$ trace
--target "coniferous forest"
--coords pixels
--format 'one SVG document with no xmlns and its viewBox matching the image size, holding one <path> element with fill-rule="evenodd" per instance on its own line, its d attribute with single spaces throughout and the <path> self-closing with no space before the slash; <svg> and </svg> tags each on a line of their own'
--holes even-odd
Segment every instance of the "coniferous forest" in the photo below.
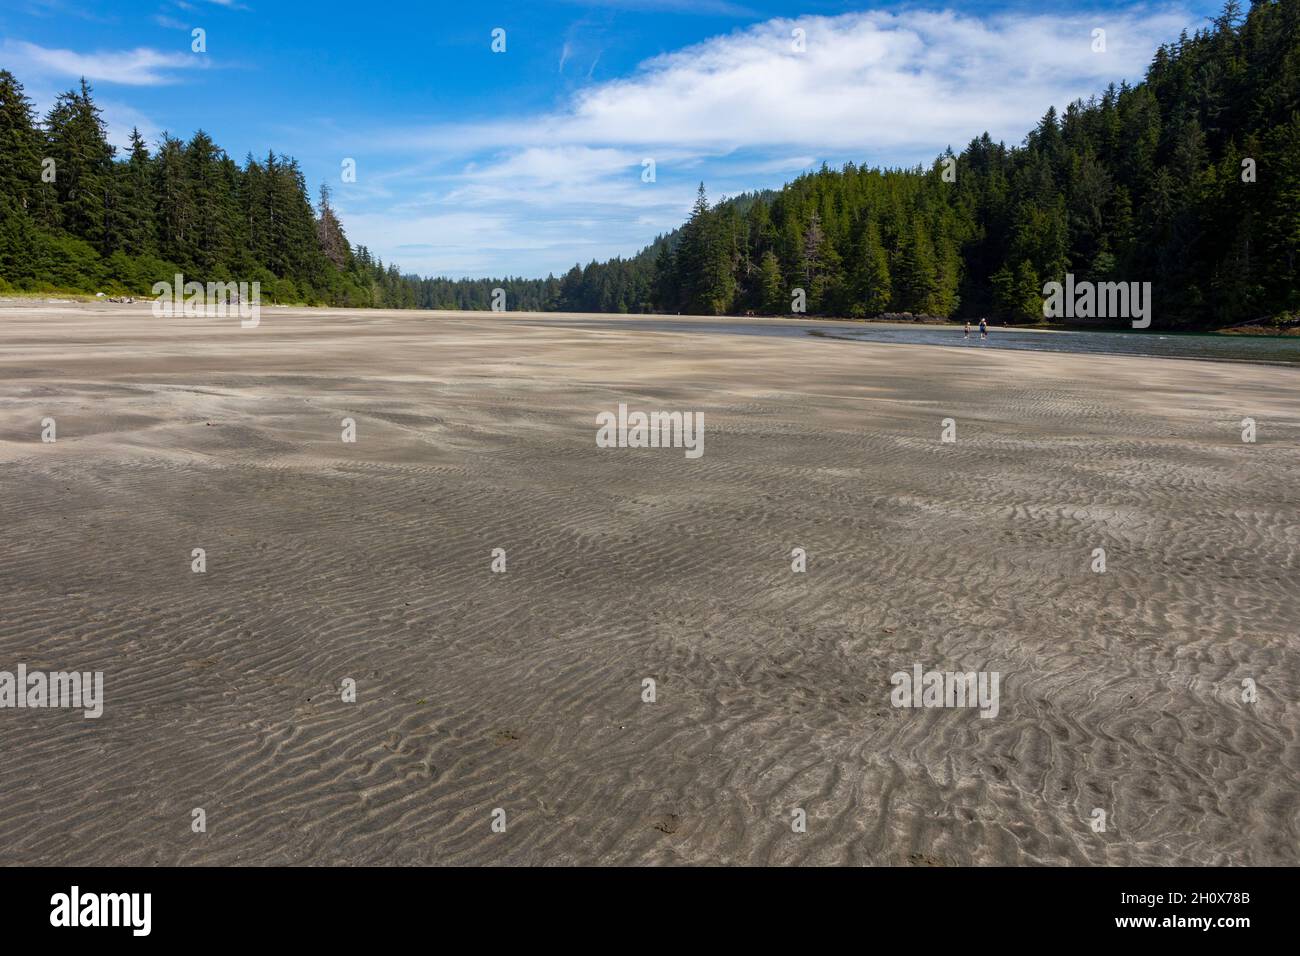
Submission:
<svg viewBox="0 0 1300 956">
<path fill-rule="evenodd" d="M 66 92 L 39 122 L 16 77 L 0 69 L 0 290 L 67 290 L 148 293 L 152 284 L 182 271 L 187 279 L 260 281 L 264 298 L 276 302 L 399 308 L 490 309 L 493 288 L 505 288 L 508 309 L 766 315 L 790 313 L 793 288 L 804 289 L 809 315 L 862 317 L 897 311 L 955 318 L 985 315 L 1013 322 L 1042 322 L 1043 285 L 1071 273 L 1079 280 L 1150 282 L 1161 327 L 1218 327 L 1286 315 L 1300 308 L 1300 0 L 1255 0 L 1248 12 L 1231 0 L 1214 22 L 1159 49 L 1142 83 L 1109 87 L 1090 99 L 1047 111 L 1020 146 L 1010 147 L 982 135 L 956 154 L 945 150 L 929 168 L 885 169 L 853 165 L 806 174 L 780 189 L 709 204 L 702 184 L 689 220 L 633 257 L 575 266 L 560 278 L 456 280 L 410 276 L 349 242 L 323 186 L 314 205 L 296 161 L 273 152 L 235 162 L 202 129 L 185 141 L 166 135 L 151 147 L 135 132 L 126 155 L 115 155 L 88 85 Z M 56 175 L 41 175 L 51 159 Z"/>
</svg>

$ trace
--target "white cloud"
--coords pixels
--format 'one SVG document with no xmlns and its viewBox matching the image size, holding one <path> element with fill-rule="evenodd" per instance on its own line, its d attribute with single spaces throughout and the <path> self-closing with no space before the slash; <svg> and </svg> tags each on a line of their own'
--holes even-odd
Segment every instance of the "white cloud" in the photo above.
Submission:
<svg viewBox="0 0 1300 956">
<path fill-rule="evenodd" d="M 355 212 L 340 203 L 340 212 L 352 241 L 366 244 L 387 262 L 396 262 L 405 272 L 456 277 L 503 277 L 509 275 L 542 276 L 549 272 L 561 273 L 576 262 L 608 257 L 611 242 L 634 247 L 639 241 L 634 234 L 645 228 L 632 221 L 615 225 L 584 210 L 567 216 L 524 222 L 511 212 L 472 211 L 428 212 L 396 218 L 385 212 Z M 365 243 L 364 235 L 381 235 L 382 243 Z"/>
<path fill-rule="evenodd" d="M 948 11 L 875 12 L 771 21 L 649 60 L 631 76 L 580 90 L 568 108 L 551 114 L 420 130 L 397 130 L 381 139 L 394 148 L 503 147 L 510 144 L 663 145 L 721 151 L 760 146 L 887 154 L 923 150 L 933 154 L 988 130 L 995 137 L 1017 143 L 1045 110 L 1100 91 L 1108 82 L 1141 77 L 1158 43 L 1173 38 L 1195 18 L 1183 10 L 1164 8 L 1119 13 L 1027 16 L 1010 14 L 981 19 Z M 1107 29 L 1107 53 L 1093 53 L 1091 32 L 1096 26 Z M 805 53 L 791 50 L 791 32 L 796 26 L 807 32 Z"/>
<path fill-rule="evenodd" d="M 609 148 L 597 149 L 581 146 L 531 147 L 483 165 L 473 164 L 453 179 L 452 187 L 445 198 L 452 202 L 479 203 L 519 203 L 546 209 L 585 206 L 612 205 L 625 208 L 663 205 L 664 200 L 642 182 L 642 155 Z"/>
<path fill-rule="evenodd" d="M 1159 42 L 1172 38 L 1194 18 L 1185 12 L 1165 9 L 1096 15 L 1004 16 L 981 19 L 949 12 L 866 13 L 772 21 L 646 61 L 634 75 L 581 90 L 567 110 L 548 115 L 474 125 L 456 130 L 464 142 L 497 145 L 508 143 L 657 144 L 726 150 L 763 145 L 842 151 L 939 150 L 985 131 L 1016 143 L 1050 104 L 1058 106 L 1099 91 L 1110 81 L 1141 76 Z M 1107 29 L 1107 53 L 1093 53 L 1091 31 L 1098 26 Z M 794 28 L 806 30 L 806 51 L 797 54 L 790 46 Z"/>
<path fill-rule="evenodd" d="M 4 59 L 39 76 L 59 76 L 133 86 L 149 86 L 177 82 L 175 71 L 205 68 L 209 63 L 205 56 L 183 53 L 167 53 L 143 47 L 127 51 L 107 51 L 82 53 L 70 50 L 46 48 L 29 42 L 5 39 L 0 46 Z"/>
<path fill-rule="evenodd" d="M 543 274 L 562 271 L 578 261 L 635 253 L 656 234 L 676 227 L 693 197 L 693 185 L 643 183 L 640 152 L 561 145 L 553 148 L 535 147 L 467 163 L 455 172 L 439 174 L 409 170 L 404 197 L 388 205 L 374 202 L 379 187 L 360 182 L 336 188 L 335 200 L 350 237 L 410 271 L 426 274 L 470 275 Z"/>
</svg>

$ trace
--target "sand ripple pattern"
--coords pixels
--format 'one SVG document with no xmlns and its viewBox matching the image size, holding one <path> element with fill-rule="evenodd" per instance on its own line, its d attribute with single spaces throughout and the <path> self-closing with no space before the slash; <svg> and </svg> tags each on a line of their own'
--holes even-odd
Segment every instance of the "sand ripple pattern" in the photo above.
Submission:
<svg viewBox="0 0 1300 956">
<path fill-rule="evenodd" d="M 103 670 L 107 699 L 101 720 L 62 710 L 0 710 L 0 862 L 7 864 L 1300 864 L 1300 521 L 1300 377 L 1295 370 L 1105 356 L 1053 355 L 716 335 L 566 328 L 563 320 L 275 310 L 255 332 L 209 325 L 174 328 L 131 309 L 0 314 L 0 668 Z M 942 670 L 998 670 L 1001 713 L 891 708 L 889 675 L 917 664 Z M 595 447 L 595 414 L 617 406 L 705 413 L 705 454 Z M 41 444 L 39 420 L 57 418 L 59 442 Z M 1259 443 L 1241 443 L 1239 420 L 1257 418 Z M 808 573 L 791 573 L 791 548 L 807 548 Z M 507 550 L 508 573 L 490 573 L 491 549 Z M 942 418 L 957 419 L 957 443 L 939 442 Z M 207 549 L 207 573 L 190 572 L 191 548 Z M 358 443 L 340 442 L 341 418 L 356 419 Z M 1107 550 L 1107 573 L 1090 571 L 1093 548 Z M 207 833 L 190 831 L 193 808 L 206 810 Z M 357 681 L 357 703 L 340 700 L 342 679 Z M 807 810 L 807 833 L 791 832 L 794 809 Z M 657 701 L 641 702 L 643 679 L 656 680 Z M 506 833 L 489 829 L 496 807 L 507 812 Z M 1094 807 L 1107 812 L 1105 833 L 1089 826 Z M 1256 704 L 1241 701 L 1245 678 L 1259 688 Z"/>
</svg>

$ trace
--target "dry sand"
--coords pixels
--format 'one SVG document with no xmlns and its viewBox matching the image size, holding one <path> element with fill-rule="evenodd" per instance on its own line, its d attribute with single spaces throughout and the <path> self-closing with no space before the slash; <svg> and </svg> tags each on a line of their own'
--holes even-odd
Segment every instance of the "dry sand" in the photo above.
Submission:
<svg viewBox="0 0 1300 956">
<path fill-rule="evenodd" d="M 98 721 L 71 710 L 0 710 L 0 862 L 52 864 L 417 863 L 1297 864 L 1300 808 L 1299 707 L 1300 371 L 1248 365 L 649 331 L 634 319 L 612 331 L 565 328 L 565 318 L 265 309 L 259 329 L 241 330 L 236 320 L 153 319 L 146 307 L 26 306 L 0 309 L 0 482 L 2 493 L 0 668 L 104 671 L 106 704 Z M 617 407 L 704 412 L 705 454 L 692 462 L 678 449 L 597 449 L 595 415 Z M 891 707 L 891 673 L 923 667 L 1001 673 L 1000 713 Z M 1258 420 L 1258 443 L 1240 441 L 1244 416 Z M 957 443 L 940 442 L 942 418 L 957 419 Z M 791 573 L 792 548 L 807 549 L 808 572 Z M 490 572 L 492 548 L 507 550 L 507 573 Z M 57 442 L 40 442 L 43 417 L 57 419 Z M 357 420 L 357 443 L 340 441 L 342 418 Z M 194 547 L 206 548 L 207 573 L 191 573 Z M 358 702 L 340 700 L 342 679 L 356 679 Z M 1096 547 L 1107 550 L 1107 573 L 1090 570 Z M 792 832 L 794 808 L 807 810 L 807 833 Z M 206 833 L 191 832 L 192 809 L 206 811 Z M 506 810 L 506 833 L 491 832 L 494 807 Z M 1242 702 L 1243 679 L 1257 683 L 1258 702 Z M 643 679 L 657 681 L 657 701 L 642 702 Z M 1106 832 L 1091 828 L 1094 807 L 1107 812 Z"/>
</svg>

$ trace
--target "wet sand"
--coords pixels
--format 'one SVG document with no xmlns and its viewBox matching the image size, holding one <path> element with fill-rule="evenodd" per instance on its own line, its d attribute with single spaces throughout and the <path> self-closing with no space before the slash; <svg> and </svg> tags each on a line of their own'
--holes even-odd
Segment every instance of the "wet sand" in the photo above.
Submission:
<svg viewBox="0 0 1300 956">
<path fill-rule="evenodd" d="M 1300 863 L 1300 573 L 1300 370 L 1268 366 L 648 330 L 634 318 L 593 329 L 561 317 L 265 309 L 256 330 L 230 319 L 153 319 L 146 306 L 0 306 L 0 669 L 103 671 L 104 716 L 65 709 L 0 709 L 0 864 L 54 864 L 1292 864 Z M 704 413 L 704 455 L 692 461 L 678 448 L 597 448 L 596 414 L 630 408 Z M 999 710 L 891 707 L 891 674 L 923 669 L 1000 673 Z M 1258 442 L 1241 442 L 1242 418 L 1257 420 Z M 793 548 L 807 549 L 807 572 L 791 571 Z M 57 441 L 40 441 L 44 417 L 56 419 Z M 206 572 L 191 571 L 192 549 L 206 549 Z M 956 442 L 941 442 L 942 419 L 955 419 Z M 341 441 L 343 418 L 356 421 L 356 443 Z M 491 571 L 496 548 L 506 551 L 506 574 Z M 356 681 L 356 702 L 341 700 L 344 679 Z"/>
</svg>

